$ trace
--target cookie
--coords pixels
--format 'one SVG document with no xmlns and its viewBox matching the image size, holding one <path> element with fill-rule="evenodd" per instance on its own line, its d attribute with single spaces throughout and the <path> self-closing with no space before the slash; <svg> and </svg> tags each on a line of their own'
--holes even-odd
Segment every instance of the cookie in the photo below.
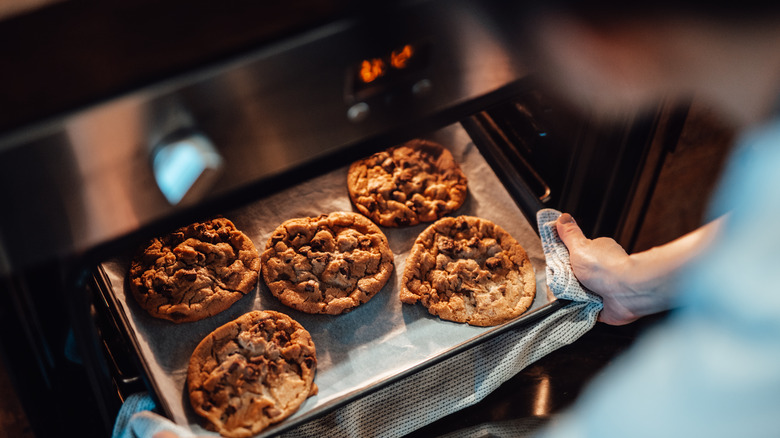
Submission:
<svg viewBox="0 0 780 438">
<path fill-rule="evenodd" d="M 187 388 L 191 404 L 196 413 L 209 421 L 209 427 L 227 437 L 249 437 L 286 418 L 297 410 L 308 397 L 317 393 L 317 387 L 313 382 L 317 363 L 315 346 L 309 333 L 297 322 L 285 314 L 273 311 L 252 311 L 216 329 L 202 340 L 192 353 L 187 372 Z"/>
<path fill-rule="evenodd" d="M 152 239 L 132 260 L 128 280 L 131 291 L 137 302 L 152 316 L 178 323 L 195 321 L 214 315 L 227 309 L 235 302 L 255 288 L 259 277 L 260 263 L 259 254 L 252 241 L 229 220 L 224 218 L 218 218 L 182 227 L 167 235 Z"/>
<path fill-rule="evenodd" d="M 467 193 L 467 179 L 449 151 L 439 144 L 427 140 L 415 139 L 398 146 L 393 147 L 353 163 L 348 170 L 348 189 L 351 200 L 358 211 L 380 225 L 388 227 L 399 227 L 434 221 L 456 210 L 464 203 Z"/>
<path fill-rule="evenodd" d="M 433 314 L 443 319 L 478 326 L 489 326 L 501 324 L 523 314 L 533 302 L 536 290 L 535 275 L 530 260 L 522 247 L 512 236 L 499 226 L 485 219 L 467 216 L 443 218 L 431 225 L 418 236 L 405 263 L 400 298 L 403 303 L 413 304 L 419 301 Z"/>
<path fill-rule="evenodd" d="M 369 300 L 386 284 L 392 273 L 394 266 L 393 256 L 386 237 L 378 227 L 364 216 L 349 212 L 337 212 L 317 217 L 296 218 L 284 222 L 273 232 L 261 257 L 264 279 L 271 292 L 285 305 L 307 313 L 336 315 L 348 311 Z"/>
</svg>

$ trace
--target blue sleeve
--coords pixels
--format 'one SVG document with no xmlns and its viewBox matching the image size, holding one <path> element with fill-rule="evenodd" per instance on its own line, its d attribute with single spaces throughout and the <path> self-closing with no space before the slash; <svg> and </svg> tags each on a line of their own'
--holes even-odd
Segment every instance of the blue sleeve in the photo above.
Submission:
<svg viewBox="0 0 780 438">
<path fill-rule="evenodd" d="M 780 123 L 775 123 L 745 138 L 731 162 L 714 199 L 713 210 L 719 213 L 730 211 L 724 232 L 708 252 L 679 276 L 680 307 L 659 327 L 651 331 L 595 380 L 579 399 L 572 410 L 553 423 L 543 436 L 590 437 L 780 437 Z"/>
</svg>

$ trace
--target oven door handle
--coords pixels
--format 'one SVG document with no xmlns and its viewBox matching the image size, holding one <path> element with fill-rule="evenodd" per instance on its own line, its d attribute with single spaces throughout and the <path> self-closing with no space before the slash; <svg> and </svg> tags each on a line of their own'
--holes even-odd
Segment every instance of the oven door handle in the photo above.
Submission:
<svg viewBox="0 0 780 438">
<path fill-rule="evenodd" d="M 526 180 L 527 176 L 523 169 L 519 169 L 512 155 L 508 155 L 511 150 L 495 141 L 495 136 L 486 130 L 485 123 L 490 124 L 491 119 L 486 115 L 478 114 L 461 121 L 462 125 L 487 161 L 532 225 L 536 224 L 535 215 L 551 197 L 551 191 L 549 187 L 530 166 L 527 168 L 530 172 L 534 188 Z M 524 163 L 528 166 L 527 162 L 523 159 Z"/>
<path fill-rule="evenodd" d="M 516 148 L 512 146 L 513 142 L 509 139 L 503 129 L 501 129 L 493 118 L 486 112 L 481 112 L 474 115 L 471 119 L 490 140 L 489 142 L 500 151 L 502 156 L 515 166 L 515 172 L 520 174 L 531 192 L 538 198 L 541 203 L 545 203 L 551 199 L 551 190 L 549 186 L 523 155 L 517 152 Z"/>
</svg>

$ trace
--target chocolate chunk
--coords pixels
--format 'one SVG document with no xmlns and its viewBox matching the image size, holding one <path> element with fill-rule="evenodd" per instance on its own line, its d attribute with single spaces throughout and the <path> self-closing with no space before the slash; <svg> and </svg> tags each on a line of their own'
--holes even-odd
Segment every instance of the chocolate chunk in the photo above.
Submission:
<svg viewBox="0 0 780 438">
<path fill-rule="evenodd" d="M 277 408 L 273 406 L 269 406 L 263 409 L 266 416 L 271 417 L 271 418 L 276 417 L 282 414 L 282 411 Z"/>
<path fill-rule="evenodd" d="M 394 223 L 399 226 L 403 226 L 411 224 L 411 218 L 407 217 L 403 217 L 396 216 L 393 220 Z"/>
</svg>

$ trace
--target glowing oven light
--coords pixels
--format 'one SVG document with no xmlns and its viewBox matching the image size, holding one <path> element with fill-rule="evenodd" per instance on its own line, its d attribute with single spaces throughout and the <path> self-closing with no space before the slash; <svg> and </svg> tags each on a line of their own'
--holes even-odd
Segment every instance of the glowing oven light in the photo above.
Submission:
<svg viewBox="0 0 780 438">
<path fill-rule="evenodd" d="M 393 51 L 387 56 L 363 60 L 360 65 L 358 73 L 359 79 L 362 83 L 370 83 L 381 77 L 385 76 L 390 69 L 401 70 L 409 67 L 410 61 L 415 54 L 415 49 L 410 45 L 406 45 Z"/>
<path fill-rule="evenodd" d="M 390 60 L 392 67 L 398 69 L 402 69 L 406 67 L 410 58 L 411 58 L 414 52 L 412 46 L 408 45 L 404 45 L 401 49 L 392 51 Z"/>
<path fill-rule="evenodd" d="M 379 77 L 384 75 L 386 70 L 385 64 L 383 60 L 378 58 L 368 60 L 363 60 L 361 66 L 360 72 L 360 76 L 361 80 L 365 83 L 369 83 L 373 81 Z"/>
</svg>

